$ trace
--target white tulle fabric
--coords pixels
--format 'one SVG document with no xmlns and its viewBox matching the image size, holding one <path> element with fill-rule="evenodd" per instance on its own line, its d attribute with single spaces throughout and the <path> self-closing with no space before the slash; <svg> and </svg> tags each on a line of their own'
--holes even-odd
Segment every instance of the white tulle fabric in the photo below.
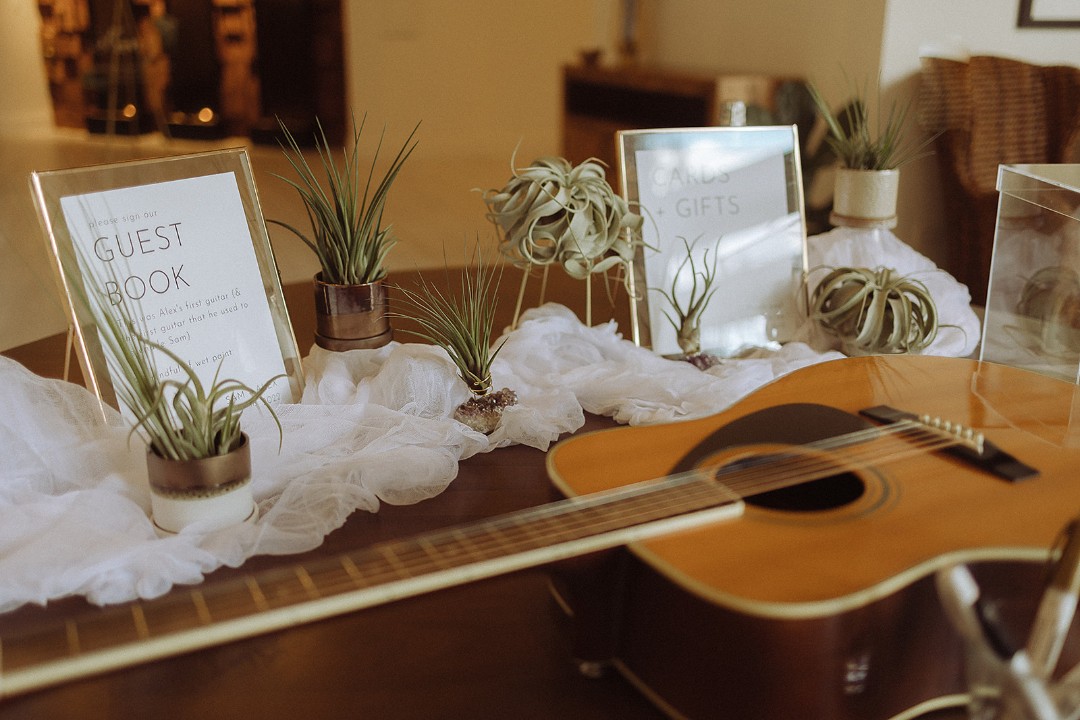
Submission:
<svg viewBox="0 0 1080 720">
<path fill-rule="evenodd" d="M 514 442 L 542 449 L 583 424 L 585 411 L 611 417 L 622 423 L 645 424 L 702 416 L 720 411 L 772 379 L 807 365 L 841 356 L 805 333 L 808 342 L 792 342 L 778 351 L 723 362 L 704 373 L 685 363 L 665 360 L 623 338 L 613 323 L 586 328 L 566 307 L 550 304 L 525 312 L 517 329 L 505 335 L 493 369 L 495 386 L 512 388 L 519 398 L 492 436 L 483 436 L 450 419 L 453 410 L 467 395 L 444 351 L 427 345 L 394 343 L 378 350 L 331 353 L 313 347 L 304 364 L 306 386 L 300 403 L 276 407 L 283 430 L 282 438 L 269 414 L 248 411 L 243 424 L 252 441 L 253 490 L 260 512 L 257 522 L 207 533 L 194 526 L 175 536 L 158 538 L 150 521 L 143 442 L 129 435 L 114 412 L 104 416 L 95 398 L 83 387 L 34 375 L 12 360 L 0 359 L 0 611 L 70 595 L 83 595 L 101 605 L 164 594 L 175 584 L 194 583 L 219 566 L 236 566 L 252 555 L 297 553 L 312 548 L 356 510 L 376 512 L 381 502 L 406 505 L 437 495 L 455 478 L 460 460 Z M 832 238 L 816 264 L 841 262 L 843 238 Z M 964 354 L 972 336 L 966 334 L 964 344 L 947 338 L 936 349 Z"/>
</svg>

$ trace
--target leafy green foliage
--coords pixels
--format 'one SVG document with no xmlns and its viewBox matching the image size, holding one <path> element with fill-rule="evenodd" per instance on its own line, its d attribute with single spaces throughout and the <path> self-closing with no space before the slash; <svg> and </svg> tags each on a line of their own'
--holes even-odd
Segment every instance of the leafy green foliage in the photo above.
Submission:
<svg viewBox="0 0 1080 720">
<path fill-rule="evenodd" d="M 277 176 L 297 190 L 304 203 L 312 230 L 310 237 L 291 225 L 278 220 L 269 220 L 289 230 L 309 246 L 320 260 L 323 281 L 334 284 L 365 284 L 383 278 L 386 273 L 384 265 L 387 254 L 396 242 L 389 226 L 384 226 L 382 218 L 389 191 L 405 161 L 416 147 L 415 137 L 419 124 L 414 128 L 381 178 L 376 183 L 375 170 L 383 142 L 382 134 L 362 186 L 359 152 L 366 115 L 358 127 L 354 120 L 351 147 L 343 150 L 341 164 L 337 162 L 321 124 L 317 122 L 316 147 L 320 160 L 322 180 L 308 162 L 295 138 L 279 119 L 279 123 L 285 137 L 283 152 L 298 176 L 297 180 Z"/>
</svg>

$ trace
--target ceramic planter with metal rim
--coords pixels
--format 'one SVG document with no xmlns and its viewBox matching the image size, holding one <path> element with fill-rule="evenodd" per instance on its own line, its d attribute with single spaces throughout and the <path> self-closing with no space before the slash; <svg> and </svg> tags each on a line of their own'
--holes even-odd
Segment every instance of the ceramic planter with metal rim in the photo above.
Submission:
<svg viewBox="0 0 1080 720">
<path fill-rule="evenodd" d="M 389 320 L 389 303 L 387 287 L 381 280 L 366 284 L 346 285 L 327 283 L 322 280 L 322 273 L 318 273 L 314 281 L 316 320 L 316 344 L 325 349 L 335 351 L 378 348 L 388 344 L 393 338 L 393 333 Z"/>
<path fill-rule="evenodd" d="M 829 222 L 837 226 L 864 228 L 894 228 L 897 223 L 896 209 L 899 178 L 899 170 L 862 170 L 839 167 L 835 173 L 833 207 Z"/>
<path fill-rule="evenodd" d="M 151 495 L 152 516 L 155 526 L 161 534 L 177 533 L 196 523 L 204 530 L 214 530 L 256 520 L 258 512 L 251 490 L 251 466 L 250 447 L 247 436 L 242 433 L 240 445 L 225 455 L 189 460 L 172 460 L 164 458 L 148 447 L 147 466 Z"/>
</svg>

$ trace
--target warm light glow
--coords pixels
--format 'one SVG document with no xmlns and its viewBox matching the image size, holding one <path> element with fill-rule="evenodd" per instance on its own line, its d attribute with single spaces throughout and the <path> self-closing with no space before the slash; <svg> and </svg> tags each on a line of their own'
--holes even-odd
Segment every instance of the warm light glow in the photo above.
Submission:
<svg viewBox="0 0 1080 720">
<path fill-rule="evenodd" d="M 129 103 L 122 108 L 122 113 L 123 117 L 130 119 L 135 117 L 137 113 L 137 107 L 133 104 Z"/>
<path fill-rule="evenodd" d="M 200 109 L 197 116 L 199 121 L 205 123 L 211 122 L 214 118 L 214 113 L 212 109 L 208 107 L 203 107 L 205 108 Z"/>
</svg>

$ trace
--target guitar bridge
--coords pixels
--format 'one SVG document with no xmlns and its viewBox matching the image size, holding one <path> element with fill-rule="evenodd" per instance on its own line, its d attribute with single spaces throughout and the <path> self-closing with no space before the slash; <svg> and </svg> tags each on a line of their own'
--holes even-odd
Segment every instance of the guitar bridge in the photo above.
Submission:
<svg viewBox="0 0 1080 720">
<path fill-rule="evenodd" d="M 860 415 L 886 425 L 890 425 L 902 422 L 911 422 L 931 429 L 936 432 L 944 432 L 956 439 L 957 444 L 944 448 L 946 452 L 969 464 L 1010 482 L 1015 482 L 1032 478 L 1039 474 L 1038 470 L 1024 463 L 987 440 L 982 434 L 964 426 L 955 424 L 925 415 L 920 416 L 883 405 L 860 410 Z"/>
</svg>

